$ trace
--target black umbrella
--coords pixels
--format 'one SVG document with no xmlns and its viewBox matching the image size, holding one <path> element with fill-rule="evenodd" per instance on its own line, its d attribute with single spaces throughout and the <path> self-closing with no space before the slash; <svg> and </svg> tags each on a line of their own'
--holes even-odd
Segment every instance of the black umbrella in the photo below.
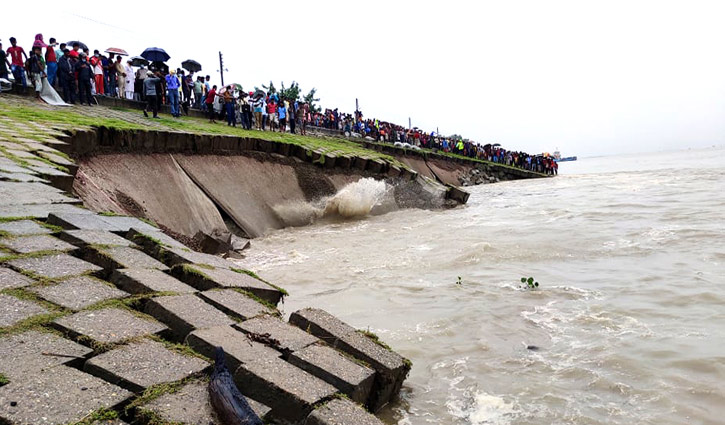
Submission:
<svg viewBox="0 0 725 425">
<path fill-rule="evenodd" d="M 147 66 L 150 62 L 144 58 L 140 56 L 135 56 L 128 59 L 131 61 L 131 65 L 136 67 L 143 66 Z"/>
<path fill-rule="evenodd" d="M 77 41 L 68 41 L 66 44 L 69 49 L 73 49 L 72 48 L 75 43 L 79 43 L 78 44 L 81 50 L 88 50 L 88 46 L 85 44 L 81 42 Z"/>
<path fill-rule="evenodd" d="M 189 59 L 182 62 L 182 68 L 183 68 L 191 72 L 198 72 L 202 70 L 202 68 L 201 64 L 194 60 Z"/>
<path fill-rule="evenodd" d="M 149 70 L 154 71 L 158 71 L 165 75 L 169 74 L 169 66 L 164 63 L 159 61 L 155 61 L 150 64 L 149 69 Z"/>
<path fill-rule="evenodd" d="M 144 58 L 150 61 L 155 62 L 164 62 L 169 61 L 170 57 L 163 49 L 155 47 L 149 47 L 140 55 Z"/>
</svg>

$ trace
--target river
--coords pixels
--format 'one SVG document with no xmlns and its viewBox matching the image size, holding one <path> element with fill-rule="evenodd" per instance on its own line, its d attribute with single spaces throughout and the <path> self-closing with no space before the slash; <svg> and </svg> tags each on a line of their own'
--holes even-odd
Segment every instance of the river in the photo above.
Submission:
<svg viewBox="0 0 725 425">
<path fill-rule="evenodd" d="M 286 314 L 307 306 L 323 308 L 358 328 L 370 329 L 414 364 L 399 401 L 382 412 L 383 420 L 392 424 L 721 424 L 725 422 L 725 149 L 712 149 L 594 158 L 561 164 L 558 178 L 507 182 L 470 188 L 471 196 L 468 205 L 444 211 L 402 210 L 358 220 L 320 222 L 307 227 L 280 230 L 254 242 L 243 264 L 292 293 L 283 307 Z M 521 276 L 533 276 L 541 285 L 534 291 L 521 288 Z"/>
</svg>

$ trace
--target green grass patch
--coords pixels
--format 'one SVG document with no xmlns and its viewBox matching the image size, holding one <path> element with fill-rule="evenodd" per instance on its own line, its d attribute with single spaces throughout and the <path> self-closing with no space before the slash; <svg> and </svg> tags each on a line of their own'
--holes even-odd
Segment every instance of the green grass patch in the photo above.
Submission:
<svg viewBox="0 0 725 425">
<path fill-rule="evenodd" d="M 279 311 L 275 305 L 268 301 L 261 298 L 250 292 L 240 288 L 228 288 L 240 293 L 250 298 L 259 303 L 272 310 L 275 316 L 281 316 L 281 312 Z"/>
<path fill-rule="evenodd" d="M 238 273 L 245 274 L 256 279 L 265 283 L 270 286 L 274 287 L 276 289 L 281 293 L 283 297 L 290 295 L 285 289 L 271 283 L 261 278 L 257 274 L 250 270 L 234 268 L 229 269 Z"/>
<path fill-rule="evenodd" d="M 2 386 L 7 384 L 10 382 L 9 378 L 7 378 L 4 374 L 0 373 L 0 386 Z"/>
<path fill-rule="evenodd" d="M 390 351 L 393 351 L 391 347 L 382 341 L 380 339 L 378 335 L 368 329 L 369 330 L 358 329 L 357 332 L 358 332 L 370 339 L 377 344 L 382 347 Z"/>
</svg>

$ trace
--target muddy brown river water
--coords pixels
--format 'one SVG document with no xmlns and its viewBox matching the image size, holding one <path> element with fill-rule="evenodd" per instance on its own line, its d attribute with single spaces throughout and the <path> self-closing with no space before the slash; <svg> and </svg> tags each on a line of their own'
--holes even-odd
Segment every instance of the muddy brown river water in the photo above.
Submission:
<svg viewBox="0 0 725 425">
<path fill-rule="evenodd" d="M 306 305 L 323 308 L 357 327 L 371 330 L 414 363 L 399 402 L 385 409 L 383 419 L 394 424 L 725 424 L 725 149 L 713 149 L 586 159 L 560 165 L 562 175 L 554 179 L 509 182 L 470 188 L 472 195 L 467 206 L 442 211 L 404 210 L 348 221 L 323 221 L 307 227 L 280 230 L 254 241 L 244 265 L 290 290 L 283 310 L 288 314 Z M 534 276 L 541 284 L 535 292 L 520 288 L 521 276 Z"/>
</svg>

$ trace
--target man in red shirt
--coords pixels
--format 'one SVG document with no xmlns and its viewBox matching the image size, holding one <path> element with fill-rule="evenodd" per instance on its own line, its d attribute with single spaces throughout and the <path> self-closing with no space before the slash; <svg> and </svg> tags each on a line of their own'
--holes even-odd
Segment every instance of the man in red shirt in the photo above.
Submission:
<svg viewBox="0 0 725 425">
<path fill-rule="evenodd" d="M 14 76 L 16 84 L 22 83 L 23 92 L 26 92 L 27 84 L 24 67 L 24 61 L 23 56 L 27 60 L 27 55 L 22 47 L 18 46 L 15 38 L 11 36 L 10 41 L 12 46 L 6 51 L 11 57 L 11 70 Z"/>
<path fill-rule="evenodd" d="M 216 123 L 214 120 L 214 103 L 215 99 L 218 95 L 216 91 L 217 87 L 215 84 L 210 91 L 207 93 L 205 101 L 208 113 L 209 113 L 210 123 Z"/>
<path fill-rule="evenodd" d="M 56 42 L 55 38 L 50 37 L 50 43 L 46 49 L 45 58 L 47 69 L 47 73 L 48 83 L 53 87 L 55 82 L 58 68 L 57 58 L 55 50 Z"/>
</svg>

